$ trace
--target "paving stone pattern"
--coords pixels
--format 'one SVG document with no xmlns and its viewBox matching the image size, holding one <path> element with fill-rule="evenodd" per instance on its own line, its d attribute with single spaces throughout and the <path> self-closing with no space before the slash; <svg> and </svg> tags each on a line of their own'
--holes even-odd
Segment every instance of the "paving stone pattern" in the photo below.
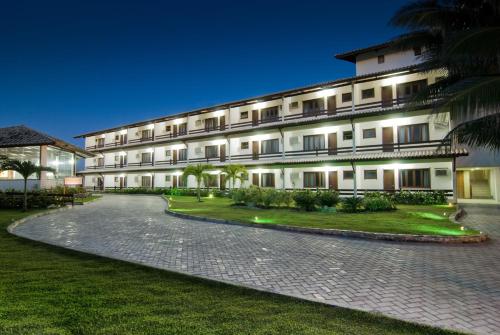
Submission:
<svg viewBox="0 0 500 335">
<path fill-rule="evenodd" d="M 459 245 L 376 241 L 296 233 L 188 220 L 169 216 L 164 213 L 165 203 L 160 197 L 149 196 L 105 195 L 101 200 L 65 211 L 28 220 L 14 229 L 16 235 L 68 248 L 189 274 L 335 305 L 369 311 L 375 311 L 391 317 L 479 334 L 500 334 L 500 210 L 496 208 L 470 208 L 464 223 L 489 233 L 493 239 L 487 243 Z"/>
</svg>

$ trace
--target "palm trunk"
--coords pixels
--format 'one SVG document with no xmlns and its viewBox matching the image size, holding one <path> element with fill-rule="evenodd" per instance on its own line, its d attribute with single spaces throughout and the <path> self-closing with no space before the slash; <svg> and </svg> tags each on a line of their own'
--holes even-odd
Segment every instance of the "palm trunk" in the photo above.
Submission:
<svg viewBox="0 0 500 335">
<path fill-rule="evenodd" d="M 200 191 L 201 183 L 199 179 L 197 182 L 197 198 L 198 202 L 201 202 L 201 198 Z"/>
<path fill-rule="evenodd" d="M 24 193 L 23 210 L 26 211 L 27 211 L 27 178 L 25 178 L 24 181 Z"/>
</svg>

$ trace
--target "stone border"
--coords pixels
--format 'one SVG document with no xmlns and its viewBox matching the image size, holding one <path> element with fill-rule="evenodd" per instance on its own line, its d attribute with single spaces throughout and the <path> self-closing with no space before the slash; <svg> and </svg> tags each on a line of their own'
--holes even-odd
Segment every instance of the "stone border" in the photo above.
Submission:
<svg viewBox="0 0 500 335">
<path fill-rule="evenodd" d="M 6 228 L 9 233 L 17 236 L 14 232 L 14 230 L 18 225 L 23 223 L 31 219 L 56 213 L 73 209 L 74 208 L 73 206 L 65 205 L 65 206 L 53 209 L 51 209 L 38 213 L 33 214 L 17 220 L 15 220 Z"/>
<path fill-rule="evenodd" d="M 377 233 L 369 232 L 335 229 L 310 228 L 282 225 L 277 225 L 254 223 L 248 223 L 219 219 L 196 216 L 188 214 L 179 213 L 169 210 L 168 198 L 160 196 L 166 203 L 165 213 L 174 217 L 218 224 L 225 224 L 249 227 L 303 233 L 357 238 L 389 241 L 410 242 L 456 243 L 477 243 L 486 241 L 489 237 L 485 234 L 481 233 L 479 235 L 459 236 L 420 235 L 410 234 Z M 461 208 L 451 215 L 453 223 L 461 224 L 456 221 L 465 215 L 465 211 Z"/>
</svg>

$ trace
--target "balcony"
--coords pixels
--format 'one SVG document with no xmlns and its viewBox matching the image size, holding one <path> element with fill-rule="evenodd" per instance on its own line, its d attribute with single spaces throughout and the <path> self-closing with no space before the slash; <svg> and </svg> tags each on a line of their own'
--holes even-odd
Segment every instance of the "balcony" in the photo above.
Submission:
<svg viewBox="0 0 500 335">
<path fill-rule="evenodd" d="M 137 143 L 150 142 L 154 140 L 154 136 L 145 136 L 147 137 L 142 137 L 134 139 L 129 140 L 128 143 L 132 144 L 133 143 Z"/>
</svg>

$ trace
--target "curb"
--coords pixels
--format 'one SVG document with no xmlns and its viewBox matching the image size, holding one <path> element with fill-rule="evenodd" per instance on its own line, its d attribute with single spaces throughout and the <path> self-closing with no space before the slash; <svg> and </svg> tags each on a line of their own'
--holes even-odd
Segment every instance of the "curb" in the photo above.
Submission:
<svg viewBox="0 0 500 335">
<path fill-rule="evenodd" d="M 275 230 L 299 233 L 304 233 L 320 235 L 347 237 L 366 239 L 391 241 L 402 242 L 423 242 L 455 244 L 460 243 L 479 243 L 487 240 L 488 236 L 482 233 L 478 235 L 460 236 L 417 235 L 409 234 L 373 233 L 369 232 L 333 229 L 311 228 L 282 225 L 269 225 L 257 223 L 248 223 L 219 219 L 215 219 L 174 212 L 169 209 L 168 201 L 165 197 L 160 197 L 166 202 L 167 206 L 165 213 L 172 216 L 180 218 L 212 223 L 217 224 L 224 224 Z M 459 216 L 459 212 L 462 218 L 465 213 L 464 209 L 459 209 L 456 213 L 452 214 L 453 220 L 456 224 L 455 217 Z"/>
<path fill-rule="evenodd" d="M 73 207 L 68 205 L 66 205 L 66 206 L 58 208 L 52 209 L 42 212 L 30 215 L 20 219 L 14 221 L 6 228 L 9 233 L 17 236 L 13 231 L 18 225 L 23 223 L 31 219 L 56 213 L 73 209 Z"/>
</svg>

